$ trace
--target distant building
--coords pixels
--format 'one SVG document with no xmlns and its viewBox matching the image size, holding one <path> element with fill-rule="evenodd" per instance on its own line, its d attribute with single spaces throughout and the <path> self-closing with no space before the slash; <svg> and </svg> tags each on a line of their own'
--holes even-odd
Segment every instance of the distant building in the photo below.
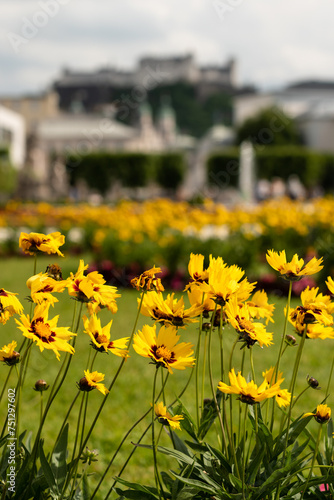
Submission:
<svg viewBox="0 0 334 500">
<path fill-rule="evenodd" d="M 303 136 L 304 141 L 307 146 L 316 150 L 323 151 L 334 152 L 334 82 L 310 81 L 306 81 L 291 85 L 282 90 L 276 92 L 242 95 L 234 97 L 234 113 L 235 125 L 238 126 L 248 118 L 255 116 L 261 111 L 267 108 L 272 107 L 278 109 L 277 119 L 273 126 L 273 134 L 276 126 L 284 126 L 284 122 L 280 121 L 279 109 L 281 110 L 288 116 L 295 120 L 297 125 Z"/>
<path fill-rule="evenodd" d="M 54 117 L 59 115 L 58 98 L 57 94 L 53 91 L 48 91 L 38 94 L 32 94 L 20 96 L 0 96 L 0 104 L 22 116 L 25 122 L 27 134 L 33 133 L 33 132 L 40 120 Z"/>
<path fill-rule="evenodd" d="M 69 112 L 74 102 L 80 101 L 86 112 L 96 111 L 100 106 L 113 101 L 115 89 L 131 89 L 131 97 L 138 102 L 142 102 L 147 92 L 157 86 L 173 84 L 179 82 L 186 82 L 196 86 L 198 95 L 206 97 L 214 92 L 225 91 L 235 92 L 237 88 L 236 77 L 236 65 L 233 59 L 221 66 L 209 67 L 201 67 L 197 65 L 193 55 L 189 54 L 184 56 L 174 57 L 147 57 L 140 59 L 138 66 L 132 71 L 124 71 L 113 68 L 104 68 L 96 71 L 78 72 L 66 69 L 61 76 L 54 84 L 53 88 L 59 97 L 59 108 Z"/>
<path fill-rule="evenodd" d="M 8 148 L 9 154 L 9 159 L 13 166 L 19 169 L 23 168 L 26 152 L 26 147 L 25 124 L 24 119 L 21 115 L 2 105 L 0 105 L 0 146 Z"/>
<path fill-rule="evenodd" d="M 186 152 L 194 149 L 197 141 L 192 137 L 183 135 L 178 133 L 174 113 L 171 107 L 166 103 L 162 106 L 157 124 L 153 122 L 150 106 L 146 102 L 139 107 L 139 121 L 136 127 L 126 125 L 115 120 L 112 115 L 104 116 L 102 114 L 84 113 L 80 111 L 69 113 L 63 113 L 55 117 L 41 120 L 36 128 L 34 144 L 30 151 L 31 164 L 35 177 L 39 179 L 39 186 L 36 191 L 36 198 L 43 199 L 56 199 L 67 195 L 67 185 L 64 162 L 67 155 L 79 156 L 100 150 L 117 152 L 124 151 L 142 152 L 149 153 L 178 150 Z"/>
</svg>

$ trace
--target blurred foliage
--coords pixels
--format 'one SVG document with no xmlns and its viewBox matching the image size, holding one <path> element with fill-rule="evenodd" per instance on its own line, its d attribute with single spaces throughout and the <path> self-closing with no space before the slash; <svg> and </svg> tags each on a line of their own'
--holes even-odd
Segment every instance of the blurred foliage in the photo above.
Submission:
<svg viewBox="0 0 334 500">
<path fill-rule="evenodd" d="M 238 127 L 236 132 L 237 144 L 240 144 L 244 141 L 249 141 L 258 146 L 276 146 L 290 144 L 302 144 L 302 139 L 293 120 L 282 111 L 277 108 L 273 107 L 261 111 L 255 116 L 247 119 Z"/>
</svg>

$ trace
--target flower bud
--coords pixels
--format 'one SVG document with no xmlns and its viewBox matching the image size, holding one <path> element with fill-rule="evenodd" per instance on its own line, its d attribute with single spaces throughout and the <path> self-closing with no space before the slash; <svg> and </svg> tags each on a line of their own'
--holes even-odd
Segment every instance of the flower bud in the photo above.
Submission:
<svg viewBox="0 0 334 500">
<path fill-rule="evenodd" d="M 62 271 L 60 267 L 56 264 L 49 264 L 46 269 L 46 274 L 47 272 L 48 276 L 56 280 L 56 281 L 60 281 L 63 279 L 62 276 Z"/>
<path fill-rule="evenodd" d="M 314 389 L 320 390 L 321 388 L 320 386 L 319 388 L 319 383 L 314 377 L 310 377 L 308 374 L 307 379 L 307 381 L 310 387 Z"/>
<path fill-rule="evenodd" d="M 80 458 L 84 464 L 88 462 L 88 465 L 91 465 L 92 462 L 98 461 L 96 457 L 98 456 L 98 452 L 96 449 L 90 450 L 87 446 L 84 452 L 83 450 L 81 457 Z"/>
<path fill-rule="evenodd" d="M 202 326 L 202 331 L 208 332 L 209 330 L 210 332 L 211 324 L 212 323 L 207 322 L 205 323 L 203 323 Z"/>
<path fill-rule="evenodd" d="M 11 355 L 6 357 L 4 360 L 5 364 L 9 366 L 12 366 L 20 362 L 20 353 L 16 352 L 18 351 L 13 351 Z"/>
<path fill-rule="evenodd" d="M 286 335 L 285 337 L 285 341 L 287 344 L 291 346 L 295 346 L 297 342 L 296 343 L 296 338 L 292 335 Z"/>
<path fill-rule="evenodd" d="M 89 385 L 87 378 L 86 380 L 86 377 L 84 377 L 80 379 L 80 380 L 77 384 L 78 389 L 82 391 L 89 392 L 91 391 L 96 387 Z"/>
<path fill-rule="evenodd" d="M 40 379 L 36 381 L 34 388 L 35 391 L 42 392 L 46 391 L 49 387 L 49 386 L 45 380 L 41 379 Z"/>
</svg>

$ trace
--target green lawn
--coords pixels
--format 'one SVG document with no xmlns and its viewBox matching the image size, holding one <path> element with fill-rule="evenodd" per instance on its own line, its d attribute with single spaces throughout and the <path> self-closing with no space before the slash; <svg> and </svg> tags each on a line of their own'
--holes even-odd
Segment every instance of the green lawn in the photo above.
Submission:
<svg viewBox="0 0 334 500">
<path fill-rule="evenodd" d="M 94 463 L 91 470 L 96 472 L 91 479 L 91 485 L 95 484 L 126 431 L 151 406 L 154 366 L 149 364 L 148 360 L 139 356 L 131 349 L 130 355 L 109 397 L 88 446 L 99 450 L 99 461 Z M 317 391 L 309 389 L 299 402 L 295 417 L 302 412 L 311 411 L 321 402 L 324 396 L 333 355 L 332 340 L 307 340 L 304 349 L 298 379 L 296 395 L 307 385 L 306 378 L 308 374 L 318 379 L 322 390 Z M 75 354 L 66 380 L 49 414 L 44 430 L 46 452 L 50 451 L 67 409 L 77 392 L 76 383 L 82 377 L 87 365 L 90 347 L 88 335 L 82 333 L 81 323 Z M 22 403 L 23 412 L 20 423 L 21 429 L 26 428 L 34 434 L 38 426 L 39 412 L 39 394 L 32 389 L 36 380 L 42 378 L 52 384 L 60 364 L 52 352 L 40 352 L 36 345 L 32 346 L 30 362 L 25 384 Z M 25 282 L 32 273 L 33 258 L 0 259 L 0 287 L 18 294 L 27 314 L 30 309 L 30 303 L 24 299 L 29 294 Z M 276 303 L 275 325 L 267 328 L 275 333 L 275 345 L 270 348 L 254 346 L 254 360 L 256 376 L 260 382 L 262 371 L 275 364 L 283 325 L 283 310 L 286 300 L 272 296 L 271 301 Z M 118 301 L 119 312 L 113 316 L 111 332 L 114 339 L 130 335 L 136 315 L 138 292 L 130 290 L 121 290 L 122 297 Z M 153 470 L 150 451 L 139 447 L 123 477 L 127 479 L 152 484 Z M 104 498 L 115 476 L 149 422 L 148 417 L 129 437 L 110 470 L 97 499 Z M 106 374 L 106 386 L 110 383 L 120 363 L 120 357 L 98 353 L 93 369 Z M 166 402 L 170 404 L 180 392 L 188 380 L 191 370 L 176 371 L 169 377 L 166 393 Z M 59 296 L 60 301 L 49 314 L 60 315 L 59 326 L 71 326 L 74 303 L 65 292 Z M 38 271 L 44 270 L 47 264 L 57 262 L 62 265 L 64 278 L 69 276 L 70 271 L 76 272 L 80 258 L 71 257 L 64 259 L 42 257 L 38 262 Z M 20 345 L 22 338 L 13 318 L 0 328 L 0 347 L 16 339 Z M 297 347 L 288 347 L 280 365 L 288 385 L 292 372 Z M 217 335 L 214 335 L 212 349 L 214 384 L 219 382 L 220 370 Z M 229 327 L 225 327 L 224 336 L 225 365 L 227 370 L 230 350 L 237 334 Z M 88 422 L 92 419 L 103 397 L 97 390 L 89 394 Z M 181 401 L 190 411 L 194 411 L 194 376 L 189 387 Z M 196 324 L 185 330 L 181 330 L 182 340 L 197 343 L 197 328 Z M 242 351 L 237 347 L 232 361 L 236 371 L 240 369 Z M 250 372 L 249 351 L 246 350 L 244 376 Z M 111 314 L 107 311 L 101 311 L 102 325 L 111 320 Z M 0 409 L 2 422 L 6 415 L 7 402 L 3 399 Z M 76 428 L 76 410 L 69 419 L 72 433 Z M 13 369 L 9 387 L 16 386 L 16 376 Z M 3 381 L 7 375 L 8 366 L 0 366 Z M 147 318 L 140 317 L 138 328 L 151 321 Z M 204 397 L 211 397 L 210 385 L 206 384 Z M 160 466 L 168 466 L 166 457 L 159 457 Z M 163 432 L 161 444 L 169 445 L 167 438 Z M 291 324 L 287 333 L 293 333 Z M 90 256 L 83 256 L 86 263 Z M 332 397 L 327 402 L 331 406 Z M 313 421 L 308 428 L 313 429 Z M 145 443 L 150 443 L 147 436 Z"/>
</svg>

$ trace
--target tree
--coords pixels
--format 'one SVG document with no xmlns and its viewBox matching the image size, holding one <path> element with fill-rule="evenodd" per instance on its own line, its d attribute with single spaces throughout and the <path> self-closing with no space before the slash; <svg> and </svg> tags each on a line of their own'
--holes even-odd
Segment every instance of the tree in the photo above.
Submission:
<svg viewBox="0 0 334 500">
<path fill-rule="evenodd" d="M 277 108 L 273 107 L 261 111 L 260 113 L 253 117 L 246 119 L 242 125 L 236 130 L 236 140 L 238 144 L 246 140 L 251 141 L 254 145 L 277 146 L 290 144 L 301 144 L 302 142 L 301 137 L 293 120 L 282 111 Z"/>
</svg>

